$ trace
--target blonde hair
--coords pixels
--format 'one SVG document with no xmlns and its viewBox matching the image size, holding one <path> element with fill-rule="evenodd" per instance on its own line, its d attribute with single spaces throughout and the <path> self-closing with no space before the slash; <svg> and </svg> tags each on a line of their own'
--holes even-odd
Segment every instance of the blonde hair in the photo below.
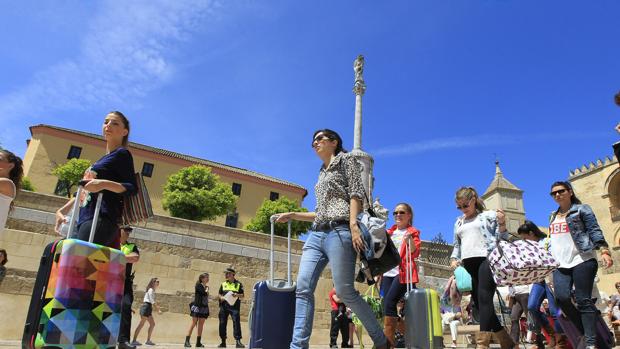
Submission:
<svg viewBox="0 0 620 349">
<path fill-rule="evenodd" d="M 480 213 L 487 209 L 483 202 L 479 197 L 477 191 L 471 186 L 466 187 L 462 187 L 458 189 L 455 195 L 455 201 L 469 201 L 473 199 L 475 200 L 475 207 L 477 212 Z"/>
</svg>

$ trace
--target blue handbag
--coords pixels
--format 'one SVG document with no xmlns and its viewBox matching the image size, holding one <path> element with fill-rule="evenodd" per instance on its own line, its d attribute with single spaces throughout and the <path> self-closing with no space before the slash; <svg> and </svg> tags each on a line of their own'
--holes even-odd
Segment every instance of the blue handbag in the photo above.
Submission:
<svg viewBox="0 0 620 349">
<path fill-rule="evenodd" d="M 472 291 L 472 280 L 471 275 L 467 272 L 465 268 L 461 266 L 460 266 L 455 269 L 454 274 L 456 282 L 457 288 L 460 292 L 467 292 Z"/>
</svg>

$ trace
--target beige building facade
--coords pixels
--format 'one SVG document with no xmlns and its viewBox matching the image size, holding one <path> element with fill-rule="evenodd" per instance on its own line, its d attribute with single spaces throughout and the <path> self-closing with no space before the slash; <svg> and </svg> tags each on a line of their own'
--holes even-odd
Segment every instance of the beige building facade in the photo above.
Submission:
<svg viewBox="0 0 620 349">
<path fill-rule="evenodd" d="M 155 215 L 169 215 L 162 207 L 163 188 L 168 177 L 183 168 L 194 165 L 203 165 L 208 167 L 224 182 L 230 184 L 234 194 L 238 197 L 235 211 L 217 218 L 213 223 L 218 225 L 243 228 L 253 217 L 264 200 L 275 200 L 280 197 L 286 197 L 295 201 L 301 205 L 304 198 L 307 194 L 307 190 L 299 185 L 252 171 L 141 144 L 130 142 L 128 148 L 133 155 L 135 171 L 142 174 L 150 195 Z M 53 168 L 64 163 L 72 158 L 88 159 L 93 163 L 105 154 L 105 142 L 102 136 L 84 132 L 48 125 L 37 125 L 30 127 L 31 136 L 24 158 L 24 171 L 38 192 L 47 194 L 66 195 L 66 189 L 51 172 Z"/>
<path fill-rule="evenodd" d="M 613 284 L 620 280 L 620 167 L 616 156 L 597 160 L 574 170 L 569 172 L 569 180 L 573 187 L 576 195 L 582 202 L 591 206 L 595 214 L 599 224 L 611 249 L 615 265 L 611 269 L 604 270 L 600 266 L 599 271 L 600 278 L 599 288 L 609 294 L 617 294 Z"/>
</svg>

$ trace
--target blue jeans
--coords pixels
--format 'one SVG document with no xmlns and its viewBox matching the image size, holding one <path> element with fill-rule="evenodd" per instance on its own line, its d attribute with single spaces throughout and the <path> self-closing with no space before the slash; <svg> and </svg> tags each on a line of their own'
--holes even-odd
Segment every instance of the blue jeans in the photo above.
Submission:
<svg viewBox="0 0 620 349">
<path fill-rule="evenodd" d="M 597 310 L 591 297 L 595 278 L 598 268 L 598 264 L 596 259 L 592 258 L 579 264 L 572 268 L 560 268 L 553 272 L 554 287 L 556 300 L 563 313 L 577 328 L 584 336 L 586 345 L 591 346 L 596 345 L 596 324 Z M 575 296 L 577 307 L 573 306 L 571 294 L 574 283 L 575 289 Z"/>
<path fill-rule="evenodd" d="M 548 285 L 544 281 L 542 282 L 533 284 L 530 291 L 528 301 L 528 310 L 532 315 L 533 319 L 537 322 L 537 324 L 543 328 L 547 328 L 550 324 L 545 314 L 540 311 L 541 304 L 545 298 L 548 300 L 549 309 L 552 317 L 554 320 L 555 333 L 564 333 L 557 319 L 558 312 L 559 310 L 556 305 L 553 293 Z"/>
<path fill-rule="evenodd" d="M 355 263 L 357 254 L 353 249 L 351 235 L 348 226 L 340 226 L 329 232 L 311 232 L 304 245 L 297 280 L 295 321 L 293 335 L 290 349 L 309 349 L 309 341 L 313 326 L 315 300 L 314 293 L 320 276 L 325 267 L 330 264 L 335 289 L 338 296 L 360 319 L 376 346 L 385 345 L 387 340 L 369 305 L 364 301 L 354 286 Z"/>
</svg>

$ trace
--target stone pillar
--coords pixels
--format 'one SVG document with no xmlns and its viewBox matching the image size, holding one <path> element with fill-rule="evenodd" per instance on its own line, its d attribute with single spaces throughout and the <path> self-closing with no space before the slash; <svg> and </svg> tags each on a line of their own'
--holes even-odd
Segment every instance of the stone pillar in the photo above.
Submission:
<svg viewBox="0 0 620 349">
<path fill-rule="evenodd" d="M 353 91 L 356 97 L 355 102 L 354 142 L 352 153 L 363 165 L 362 179 L 369 199 L 372 204 L 372 194 L 374 183 L 373 171 L 374 161 L 371 155 L 365 152 L 361 148 L 362 126 L 362 97 L 365 93 L 366 87 L 363 77 L 364 61 L 364 57 L 360 54 L 354 62 L 353 67 L 355 73 L 355 77 Z"/>
</svg>

